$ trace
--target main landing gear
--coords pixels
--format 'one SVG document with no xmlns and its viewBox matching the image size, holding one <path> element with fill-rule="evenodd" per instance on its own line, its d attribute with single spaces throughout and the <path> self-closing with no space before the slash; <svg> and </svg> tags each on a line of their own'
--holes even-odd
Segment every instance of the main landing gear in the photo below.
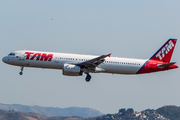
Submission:
<svg viewBox="0 0 180 120">
<path fill-rule="evenodd" d="M 19 75 L 23 75 L 23 68 L 25 67 L 21 67 L 21 72 L 19 72 Z"/>
<path fill-rule="evenodd" d="M 89 82 L 91 78 L 91 76 L 88 72 L 86 77 L 85 79 L 87 81 L 85 82 Z"/>
</svg>

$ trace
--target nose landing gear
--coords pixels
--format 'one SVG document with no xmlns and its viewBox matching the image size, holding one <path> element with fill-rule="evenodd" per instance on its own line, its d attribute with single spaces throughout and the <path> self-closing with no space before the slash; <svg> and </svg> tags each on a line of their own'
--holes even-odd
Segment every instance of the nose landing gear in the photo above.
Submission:
<svg viewBox="0 0 180 120">
<path fill-rule="evenodd" d="M 91 76 L 88 72 L 86 77 L 85 79 L 87 81 L 85 82 L 89 82 L 91 78 Z"/>
<path fill-rule="evenodd" d="M 21 67 L 21 72 L 19 72 L 19 75 L 23 75 L 23 68 L 25 67 Z"/>
</svg>

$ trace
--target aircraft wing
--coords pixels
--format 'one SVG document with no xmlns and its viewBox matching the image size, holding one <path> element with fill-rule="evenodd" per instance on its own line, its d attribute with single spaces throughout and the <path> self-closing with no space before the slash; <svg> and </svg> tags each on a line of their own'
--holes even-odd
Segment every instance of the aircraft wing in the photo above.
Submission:
<svg viewBox="0 0 180 120">
<path fill-rule="evenodd" d="M 88 61 L 83 62 L 76 64 L 79 65 L 81 66 L 82 65 L 86 67 L 95 67 L 104 62 L 104 58 L 109 57 L 110 57 L 111 54 L 107 54 L 109 55 L 102 55 L 96 58 L 88 60 Z"/>
</svg>

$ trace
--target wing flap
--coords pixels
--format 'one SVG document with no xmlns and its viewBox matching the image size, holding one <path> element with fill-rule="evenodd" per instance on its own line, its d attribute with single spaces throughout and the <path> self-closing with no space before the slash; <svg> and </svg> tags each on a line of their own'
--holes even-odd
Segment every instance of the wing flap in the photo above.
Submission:
<svg viewBox="0 0 180 120">
<path fill-rule="evenodd" d="M 94 58 L 90 60 L 77 64 L 78 65 L 92 66 L 96 67 L 98 65 L 104 62 L 104 58 L 109 57 L 110 57 L 111 54 L 107 54 L 109 55 L 102 55 L 96 58 Z"/>
</svg>

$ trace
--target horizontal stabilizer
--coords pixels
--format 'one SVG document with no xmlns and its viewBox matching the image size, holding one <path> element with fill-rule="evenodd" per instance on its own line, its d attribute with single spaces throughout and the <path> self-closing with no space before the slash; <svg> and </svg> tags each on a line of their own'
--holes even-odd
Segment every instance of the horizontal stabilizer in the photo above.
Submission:
<svg viewBox="0 0 180 120">
<path fill-rule="evenodd" d="M 176 63 L 177 62 L 172 62 L 170 63 L 157 65 L 158 68 L 164 68 L 172 65 Z"/>
</svg>

